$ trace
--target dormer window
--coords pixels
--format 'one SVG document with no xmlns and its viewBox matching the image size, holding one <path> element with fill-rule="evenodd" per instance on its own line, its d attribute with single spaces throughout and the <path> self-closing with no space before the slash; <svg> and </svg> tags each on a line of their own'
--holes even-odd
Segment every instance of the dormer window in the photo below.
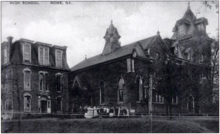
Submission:
<svg viewBox="0 0 220 134">
<path fill-rule="evenodd" d="M 55 54 L 56 52 L 56 67 L 62 68 L 63 67 L 62 64 L 63 51 L 59 50 L 56 50 Z"/>
<path fill-rule="evenodd" d="M 39 53 L 38 57 L 39 63 L 41 65 L 49 65 L 49 48 L 47 47 L 40 46 L 38 49 L 38 55 Z"/>
<path fill-rule="evenodd" d="M 205 30 L 204 25 L 201 23 L 197 25 L 197 27 L 200 32 Z"/>
<path fill-rule="evenodd" d="M 179 35 L 181 36 L 186 34 L 186 32 L 185 25 L 180 25 L 179 28 Z"/>
<path fill-rule="evenodd" d="M 23 46 L 23 61 L 26 62 L 31 62 L 31 45 L 27 43 L 24 43 Z"/>
</svg>

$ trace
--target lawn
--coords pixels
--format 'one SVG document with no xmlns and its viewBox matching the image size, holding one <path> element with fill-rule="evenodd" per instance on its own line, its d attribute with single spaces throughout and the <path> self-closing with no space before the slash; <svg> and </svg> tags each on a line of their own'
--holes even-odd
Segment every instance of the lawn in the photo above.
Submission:
<svg viewBox="0 0 220 134">
<path fill-rule="evenodd" d="M 146 116 L 142 118 L 114 118 L 112 119 L 108 118 L 104 119 L 104 118 L 98 119 L 100 118 L 92 119 L 59 119 L 55 118 L 47 119 L 28 119 L 20 121 L 20 132 L 23 133 L 81 133 L 149 133 L 149 120 Z M 162 117 L 153 118 L 152 127 L 152 132 L 155 133 L 219 133 L 219 117 L 178 117 L 169 119 Z M 7 121 L 2 121 L 1 128 L 1 132 L 4 133 L 6 132 L 13 133 L 19 132 L 18 121 L 9 120 Z"/>
</svg>

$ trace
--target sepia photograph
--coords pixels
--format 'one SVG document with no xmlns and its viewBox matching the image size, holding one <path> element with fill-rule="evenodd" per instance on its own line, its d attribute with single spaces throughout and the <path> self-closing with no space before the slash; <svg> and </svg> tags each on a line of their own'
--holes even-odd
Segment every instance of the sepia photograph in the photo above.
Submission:
<svg viewBox="0 0 220 134">
<path fill-rule="evenodd" d="M 164 0 L 146 1 L 125 0 L 117 1 L 110 0 L 106 1 L 70 1 L 1 1 L 1 113 L 1 133 L 219 133 L 219 0 L 194 0 L 168 1 Z"/>
</svg>

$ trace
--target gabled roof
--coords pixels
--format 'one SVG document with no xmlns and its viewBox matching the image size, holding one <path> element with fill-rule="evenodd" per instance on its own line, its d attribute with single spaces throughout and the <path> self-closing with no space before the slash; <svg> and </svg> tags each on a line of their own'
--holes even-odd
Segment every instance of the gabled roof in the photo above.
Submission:
<svg viewBox="0 0 220 134">
<path fill-rule="evenodd" d="M 145 50 L 151 47 L 154 42 L 160 38 L 161 40 L 160 36 L 156 35 L 136 42 L 123 46 L 120 48 L 119 48 L 111 53 L 104 55 L 100 54 L 90 58 L 84 60 L 73 67 L 72 66 L 71 71 L 75 71 L 78 70 L 95 65 L 99 64 L 112 60 L 119 58 L 124 56 L 131 55 L 134 49 L 137 53 L 137 56 L 141 57 L 146 58 L 144 51 Z"/>
</svg>

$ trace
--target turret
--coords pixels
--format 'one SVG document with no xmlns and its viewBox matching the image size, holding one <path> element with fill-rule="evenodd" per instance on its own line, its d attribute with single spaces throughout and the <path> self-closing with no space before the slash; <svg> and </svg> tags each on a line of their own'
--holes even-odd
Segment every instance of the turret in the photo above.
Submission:
<svg viewBox="0 0 220 134">
<path fill-rule="evenodd" d="M 104 38 L 106 42 L 105 41 L 105 46 L 103 51 L 102 54 L 105 55 L 110 53 L 121 47 L 119 40 L 121 36 L 118 34 L 117 28 L 115 28 L 112 21 L 111 22 L 111 23 L 109 27 L 108 29 L 107 27 L 106 33 L 104 37 Z"/>
</svg>

